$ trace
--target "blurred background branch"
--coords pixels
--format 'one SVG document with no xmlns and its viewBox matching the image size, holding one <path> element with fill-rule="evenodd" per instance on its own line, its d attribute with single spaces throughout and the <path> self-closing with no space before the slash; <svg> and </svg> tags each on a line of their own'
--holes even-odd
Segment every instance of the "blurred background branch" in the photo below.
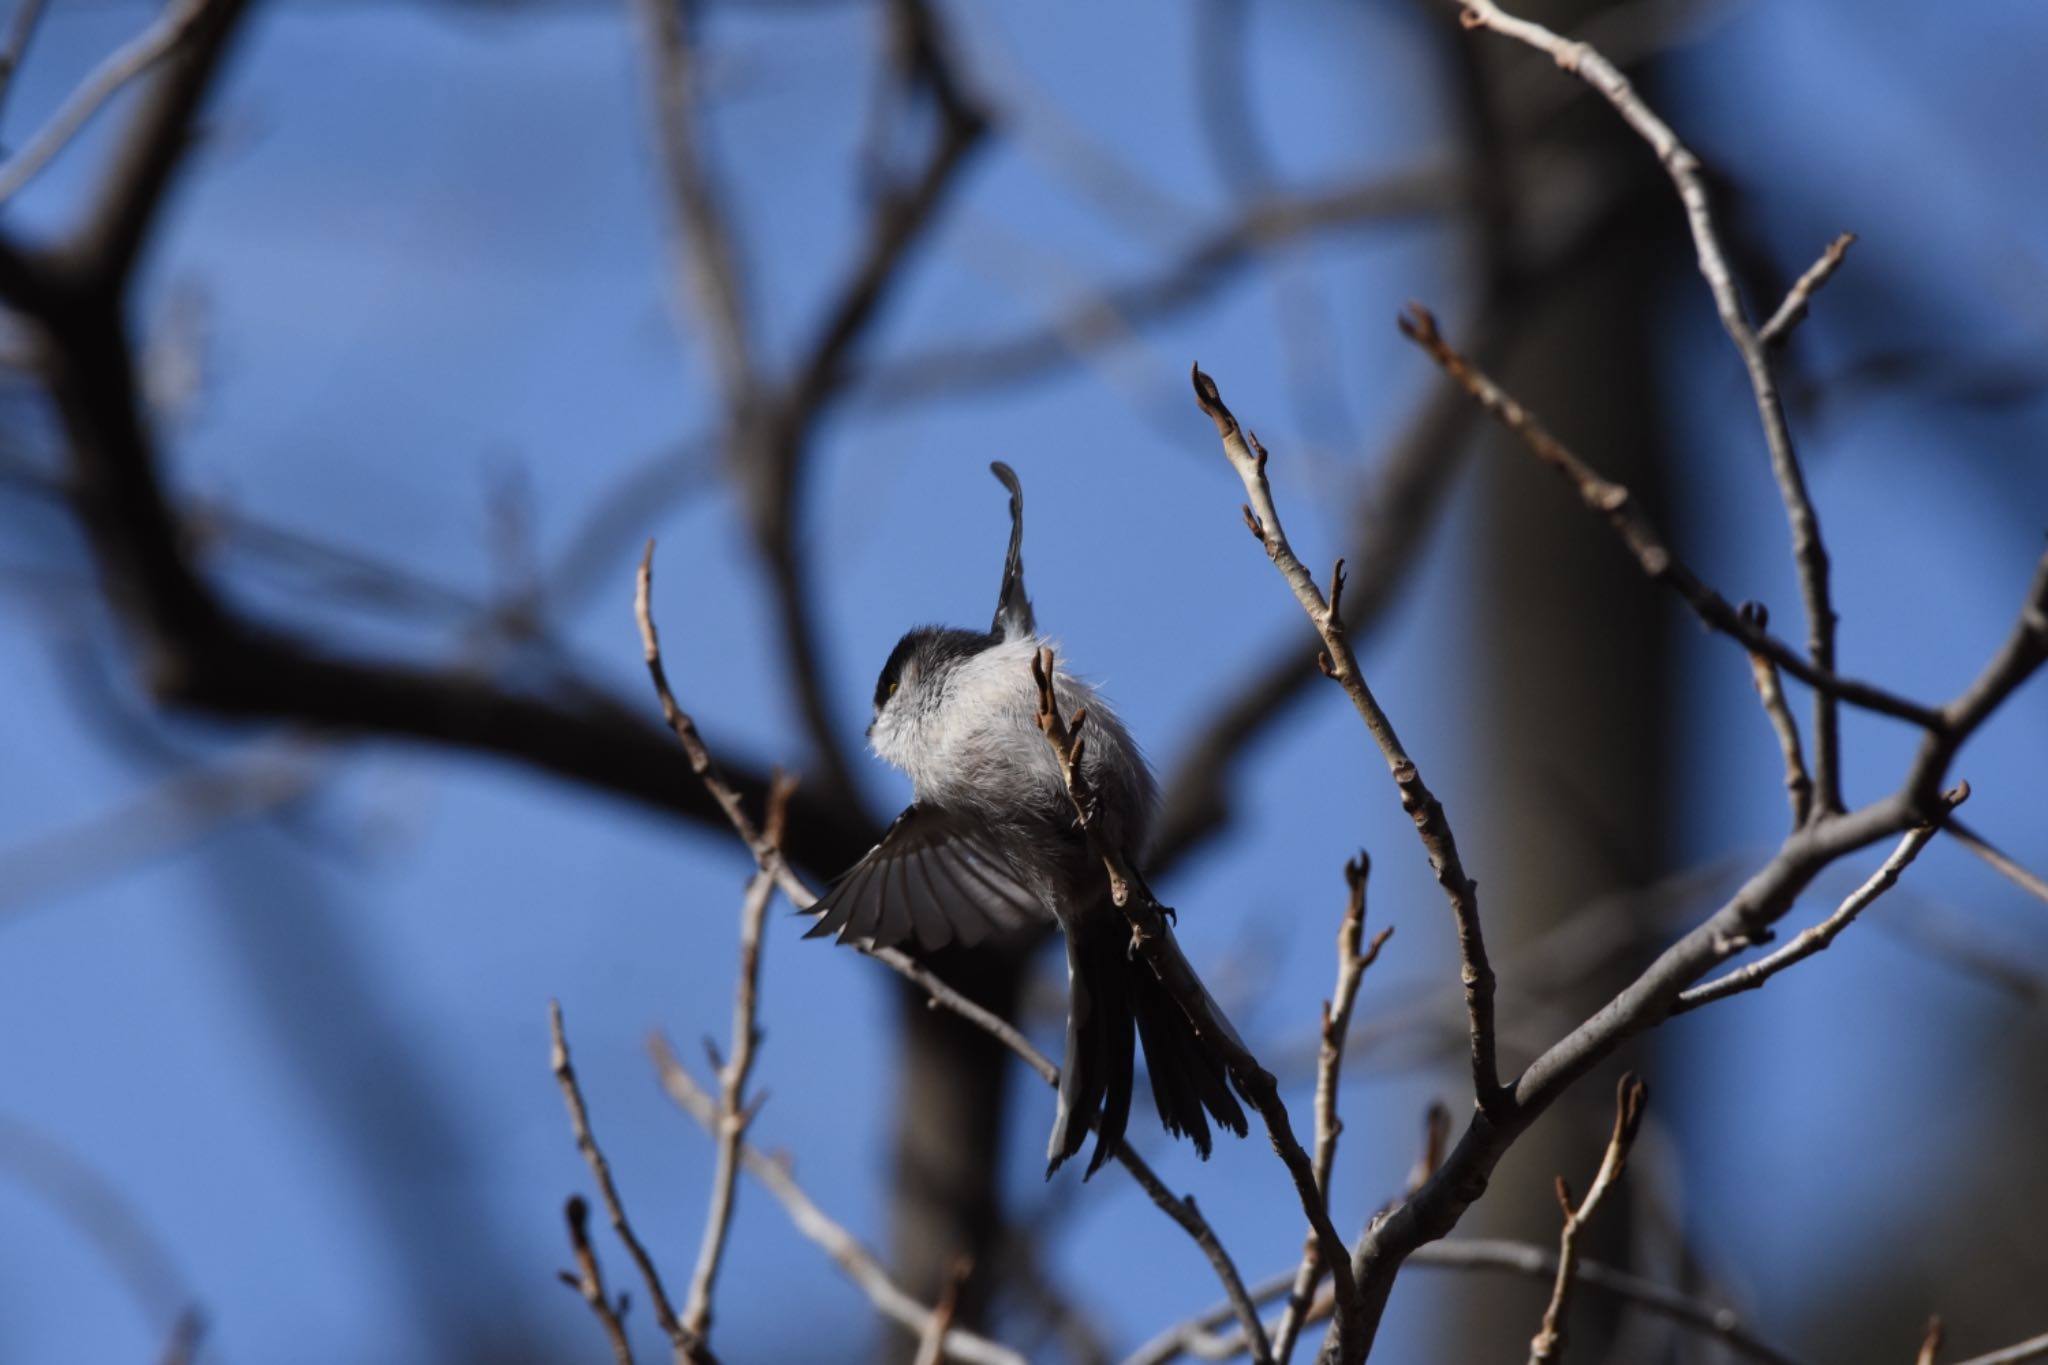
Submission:
<svg viewBox="0 0 2048 1365">
<path fill-rule="evenodd" d="M 2046 1188 L 2022 1138 L 2042 1121 L 2041 832 L 2023 818 L 2042 712 L 2008 698 L 2040 651 L 2011 587 L 2040 549 L 2042 355 L 2039 187 L 1995 131 L 2031 100 L 2047 30 L 2017 21 L 1988 52 L 1973 24 L 1911 11 L 1531 0 L 1514 11 L 1600 51 L 1691 148 L 1680 186 L 1720 247 L 1708 312 L 1669 183 L 1599 95 L 1431 3 L 1141 6 L 1090 20 L 913 1 L 259 8 L 234 0 L 75 8 L 24 0 L 0 31 L 0 357 L 0 601 L 13 703 L 0 721 L 0 901 L 16 1107 L 130 1191 L 186 1288 L 142 1325 L 95 1311 L 97 1280 L 21 1209 L 0 1254 L 25 1308 L 0 1327 L 8 1359 L 307 1357 L 519 1361 L 590 1350 L 600 1325 L 529 1289 L 559 1268 L 565 1154 L 530 1067 L 538 1000 L 567 998 L 650 1256 L 678 1264 L 705 1225 L 718 1148 L 679 1143 L 660 1097 L 613 1074 L 651 1019 L 718 1028 L 737 946 L 727 818 L 653 714 L 621 643 L 631 552 L 657 529 L 677 561 L 678 672 L 740 807 L 764 812 L 777 762 L 802 768 L 782 846 L 816 880 L 858 857 L 888 804 L 856 752 L 869 671 L 906 624 L 958 616 L 954 570 L 989 553 L 977 471 L 1004 455 L 1068 509 L 1039 553 L 1044 614 L 1160 758 L 1167 803 L 1152 866 L 1187 949 L 1305 1117 L 1320 1070 L 1302 1003 L 1328 988 L 1321 877 L 1361 843 L 1380 853 L 1374 917 L 1414 919 L 1343 1027 L 1345 1163 L 1317 1183 L 1339 1228 L 1362 1229 L 1415 1163 L 1413 1117 L 1457 1089 L 1472 1038 L 1430 878 L 1341 714 L 1317 691 L 1315 639 L 1244 563 L 1220 468 L 1177 383 L 1197 353 L 1260 413 L 1303 560 L 1348 565 L 1339 628 L 1442 794 L 1488 897 L 1500 1065 L 1563 1094 L 1553 1046 L 1709 920 L 1734 933 L 1739 865 L 1800 873 L 1846 838 L 1774 855 L 1790 753 L 1810 761 L 1811 821 L 1912 776 L 1857 832 L 1933 819 L 1953 763 L 1979 794 L 1853 931 L 1774 986 L 1602 1055 L 1658 1076 L 1668 1131 L 1586 1234 L 1584 1285 L 1609 1272 L 1819 1359 L 1877 1359 L 1942 1309 L 1952 1354 L 2019 1359 Z M 1044 1031 L 1028 952 L 926 962 L 888 999 L 844 959 L 790 948 L 761 1007 L 758 1076 L 853 1241 L 907 1305 L 881 1352 L 911 1360 L 949 1301 L 946 1335 L 1098 1361 L 1197 1311 L 1215 1283 L 1164 1219 L 1129 1217 L 1120 1188 L 1038 1189 L 1009 1149 L 1012 1040 Z M 1764 661 L 1951 701 L 1925 741 L 1817 696 L 1814 733 L 1758 724 L 1725 639 L 1697 639 L 1517 451 L 1497 460 L 1465 394 L 1422 373 L 1385 324 L 1409 297 L 1436 298 L 1466 360 L 1555 425 L 1730 601 L 1806 599 L 1818 648 Z M 717 1256 L 726 1359 L 864 1358 L 870 1301 L 743 1201 Z M 1134 1132 L 1151 1193 L 1250 1264 L 1295 1263 L 1300 1225 L 1271 1157 L 1223 1150 L 1204 1168 Z M 1485 1358 L 1520 1349 L 1553 1271 L 1402 1286 L 1384 1349 L 1397 1358 Z M 1598 1085 L 1582 1085 L 1501 1162 L 1478 1216 L 1525 1247 L 1556 1234 L 1546 1183 L 1606 1127 Z M 1577 1302 L 1571 1358 L 1689 1363 L 1711 1348 L 1623 1307 L 1649 1291 Z M 1784 508 L 1745 460 L 1764 415 L 1806 572 L 1783 562 Z M 1815 1149 L 1852 1155 L 1800 1178 L 1803 1233 L 1759 1194 Z M 1791 875 L 1780 914 L 1853 888 Z M 624 1351 L 654 1330 L 598 1287 Z M 1474 1169 L 1439 1142 L 1425 1173 Z"/>
</svg>

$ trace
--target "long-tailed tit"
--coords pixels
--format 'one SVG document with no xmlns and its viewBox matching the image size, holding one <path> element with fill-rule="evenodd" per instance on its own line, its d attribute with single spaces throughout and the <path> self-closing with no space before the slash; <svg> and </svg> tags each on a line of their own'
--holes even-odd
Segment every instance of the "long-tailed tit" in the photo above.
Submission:
<svg viewBox="0 0 2048 1365">
<path fill-rule="evenodd" d="M 1051 917 L 1065 934 L 1070 994 L 1057 1112 L 1048 1148 L 1048 1176 L 1080 1148 L 1092 1123 L 1100 1135 L 1086 1173 L 1092 1175 L 1116 1148 L 1125 1130 L 1132 1096 L 1134 1040 L 1142 1040 L 1160 1119 L 1169 1132 L 1190 1137 L 1204 1158 L 1210 1151 L 1209 1118 L 1242 1137 L 1247 1125 L 1223 1064 L 1147 965 L 1130 953 L 1127 923 L 1077 821 L 1054 751 L 1040 729 L 1032 662 L 1044 646 L 1022 578 L 1022 487 L 1007 464 L 990 466 L 1010 494 L 1011 529 L 996 612 L 989 631 L 923 626 L 903 635 L 879 675 L 869 736 L 875 754 L 909 774 L 915 798 L 874 848 L 813 907 L 819 918 L 808 934 L 894 947 L 914 941 L 923 950 L 977 944 Z M 1105 701 L 1088 685 L 1056 667 L 1053 693 L 1063 713 L 1085 706 L 1088 717 L 1081 769 L 1098 799 L 1098 829 L 1133 868 L 1140 864 L 1157 803 L 1156 784 L 1137 746 Z"/>
</svg>

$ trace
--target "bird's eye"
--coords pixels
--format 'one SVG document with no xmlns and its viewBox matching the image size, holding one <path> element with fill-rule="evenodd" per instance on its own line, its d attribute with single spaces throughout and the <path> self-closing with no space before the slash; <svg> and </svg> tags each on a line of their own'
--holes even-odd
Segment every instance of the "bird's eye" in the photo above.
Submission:
<svg viewBox="0 0 2048 1365">
<path fill-rule="evenodd" d="M 899 686 L 898 681 L 892 680 L 888 686 L 888 693 L 892 698 L 896 693 Z"/>
</svg>

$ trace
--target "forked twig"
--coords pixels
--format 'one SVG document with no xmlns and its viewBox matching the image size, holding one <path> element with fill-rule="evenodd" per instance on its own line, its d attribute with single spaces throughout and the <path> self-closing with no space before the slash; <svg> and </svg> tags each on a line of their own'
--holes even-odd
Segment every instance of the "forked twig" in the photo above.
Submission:
<svg viewBox="0 0 2048 1365">
<path fill-rule="evenodd" d="M 1601 1165 L 1583 1200 L 1575 1206 L 1563 1175 L 1556 1178 L 1556 1194 L 1564 1216 L 1557 1269 L 1551 1296 L 1530 1349 L 1529 1365 L 1554 1365 L 1561 1360 L 1566 1337 L 1565 1322 L 1579 1261 L 1578 1236 L 1624 1168 L 1628 1154 L 1638 1132 L 1647 1096 L 1647 1086 L 1632 1074 L 1624 1074 L 1617 1085 L 1615 1122 Z"/>
<path fill-rule="evenodd" d="M 550 1001 L 549 1012 L 551 1045 L 550 1066 L 563 1095 L 575 1141 L 593 1176 L 616 1235 L 633 1260 L 648 1291 L 655 1319 L 672 1344 L 675 1361 L 689 1365 L 716 1365 L 716 1359 L 704 1341 L 679 1321 L 661 1278 L 648 1252 L 632 1229 L 608 1163 L 590 1128 L 587 1108 L 572 1065 L 559 1002 Z"/>
</svg>

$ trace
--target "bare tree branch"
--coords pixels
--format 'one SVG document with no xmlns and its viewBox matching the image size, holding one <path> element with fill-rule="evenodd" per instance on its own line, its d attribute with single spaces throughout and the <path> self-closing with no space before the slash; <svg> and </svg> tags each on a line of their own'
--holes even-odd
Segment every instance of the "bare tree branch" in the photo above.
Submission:
<svg viewBox="0 0 2048 1365">
<path fill-rule="evenodd" d="M 1822 922 L 1802 931 L 1792 942 L 1758 960 L 1682 993 L 1670 1012 L 1675 1015 L 1764 985 L 1770 978 L 1789 967 L 1827 948 L 1864 910 L 1898 882 L 1899 877 L 1940 828 L 1939 823 L 1927 823 L 1909 830 L 1879 869 Z M 1943 797 L 1950 809 L 1966 800 L 1970 789 L 1966 781 Z"/>
<path fill-rule="evenodd" d="M 172 0 L 148 27 L 102 61 L 74 88 L 49 119 L 0 166 L 0 205 L 7 203 L 68 145 L 109 100 L 187 40 L 213 0 Z M 32 1 L 22 22 L 32 26 L 38 5 Z M 6 69 L 11 75 L 12 59 Z"/>
<path fill-rule="evenodd" d="M 645 1248 L 634 1233 L 605 1158 L 591 1130 L 587 1109 L 571 1062 L 559 1002 L 550 1001 L 549 1018 L 551 1043 L 550 1066 L 561 1090 L 570 1119 L 572 1133 L 598 1187 L 614 1231 L 634 1262 L 649 1293 L 655 1320 L 670 1340 L 677 1365 L 718 1365 L 703 1339 L 678 1320 L 661 1278 Z"/>
<path fill-rule="evenodd" d="M 1801 1365 L 1797 1359 L 1765 1343 L 1744 1327 L 1737 1313 L 1600 1263 L 1579 1259 L 1575 1277 L 1580 1285 L 1720 1342 L 1733 1354 L 1768 1365 Z M 1420 1267 L 1464 1271 L 1503 1271 L 1534 1279 L 1553 1281 L 1558 1269 L 1557 1253 L 1531 1243 L 1492 1239 L 1464 1238 L 1434 1243 L 1417 1249 L 1411 1260 Z M 1227 1359 L 1243 1351 L 1241 1334 L 1218 1337 L 1209 1335 L 1231 1320 L 1229 1304 L 1220 1302 L 1199 1314 L 1162 1330 L 1124 1360 L 1123 1365 L 1164 1365 L 1190 1352 L 1208 1359 Z M 1294 1274 L 1290 1269 L 1262 1280 L 1250 1287 L 1253 1297 L 1262 1303 L 1279 1297 L 1290 1288 Z M 1310 1322 L 1328 1317 L 1332 1303 L 1325 1294 L 1309 1312 Z"/>
<path fill-rule="evenodd" d="M 1749 654 L 1753 682 L 1780 747 L 1793 826 L 1797 828 L 1809 819 L 1812 803 L 1812 780 L 1807 770 L 1797 725 L 1790 711 L 1776 664 L 1768 656 L 1751 650 Z M 1761 633 L 1768 628 L 1768 611 L 1760 602 L 1747 602 L 1738 610 L 1741 618 Z"/>
<path fill-rule="evenodd" d="M 1400 331 L 1433 358 L 1482 408 L 1523 439 L 1537 457 L 1571 483 L 1586 506 L 1607 520 L 1648 577 L 1669 584 L 1708 626 L 1730 636 L 1810 686 L 1863 708 L 1934 730 L 1943 724 L 1937 711 L 1861 681 L 1843 678 L 1812 663 L 1747 620 L 1717 592 L 1705 584 L 1667 547 L 1626 488 L 1601 477 L 1545 428 L 1539 419 L 1497 385 L 1443 338 L 1430 311 L 1417 303 L 1399 319 Z"/>
<path fill-rule="evenodd" d="M 2048 901 L 2048 880 L 2021 865 L 1973 829 L 1951 818 L 1947 827 L 1951 837 L 2021 888 L 2042 901 Z"/>
<path fill-rule="evenodd" d="M 1648 1088 L 1632 1074 L 1624 1074 L 1617 1086 L 1614 1127 L 1601 1164 L 1583 1200 L 1574 1206 L 1564 1176 L 1556 1178 L 1556 1193 L 1564 1216 L 1556 1276 L 1538 1334 L 1531 1341 L 1529 1365 L 1553 1365 L 1562 1360 L 1566 1336 L 1565 1324 L 1579 1259 L 1578 1236 L 1622 1171 L 1640 1125 Z"/>
<path fill-rule="evenodd" d="M 743 1141 L 738 1148 L 741 1166 L 780 1202 L 798 1231 L 826 1253 L 881 1314 L 920 1336 L 929 1330 L 933 1312 L 909 1296 L 892 1280 L 877 1258 L 844 1227 L 824 1214 L 798 1184 L 786 1163 Z M 696 1083 L 663 1040 L 656 1035 L 648 1044 L 665 1091 L 680 1108 L 710 1133 L 716 1134 L 720 1125 L 719 1103 Z M 945 1357 L 971 1365 L 1025 1365 L 1023 1357 L 1003 1346 L 955 1327 L 943 1333 Z"/>
<path fill-rule="evenodd" d="M 761 1031 L 756 1023 L 763 923 L 775 889 L 775 876 L 769 869 L 757 869 L 746 888 L 740 917 L 739 960 L 729 1057 L 718 1068 L 719 1088 L 716 1167 L 699 1255 L 686 1298 L 682 1324 L 698 1338 L 709 1340 L 715 1284 L 731 1220 L 738 1173 L 740 1144 L 755 1110 L 745 1093 Z M 784 778 L 772 788 L 762 837 L 770 848 L 779 848 L 793 782 Z"/>
<path fill-rule="evenodd" d="M 1212 379 L 1197 367 L 1192 371 L 1197 402 L 1212 421 L 1251 501 L 1243 510 L 1248 525 L 1304 609 L 1324 645 L 1323 670 L 1343 687 L 1389 766 L 1404 810 L 1412 818 L 1437 880 L 1449 902 L 1458 935 L 1462 981 L 1470 1022 L 1472 1076 L 1476 1101 L 1483 1112 L 1491 1112 L 1503 1098 L 1498 1071 L 1493 1003 L 1496 982 L 1485 951 L 1475 883 L 1465 872 L 1448 817 L 1403 746 L 1391 722 L 1366 683 L 1346 635 L 1341 610 L 1345 563 L 1337 560 L 1327 601 L 1287 540 L 1265 473 L 1266 453 L 1255 436 L 1243 432 Z"/>
<path fill-rule="evenodd" d="M 1959 1365 L 2018 1365 L 2027 1361 L 2048 1358 L 2048 1332 L 2006 1348 L 1983 1354 L 1954 1364 Z"/>
<path fill-rule="evenodd" d="M 1829 280 L 1845 259 L 1847 251 L 1857 240 L 1856 234 L 1844 232 L 1835 238 L 1812 267 L 1799 277 L 1772 316 L 1757 330 L 1756 339 L 1761 346 L 1770 347 L 1782 342 L 1805 317 L 1812 298 Z"/>
<path fill-rule="evenodd" d="M 687 261 L 675 273 L 683 289 L 679 304 L 693 299 L 703 323 L 730 422 L 744 419 L 757 401 L 759 385 L 741 259 L 736 249 L 711 161 L 710 138 L 699 126 L 698 107 L 701 98 L 695 31 L 700 19 L 695 0 L 634 0 L 645 35 L 654 94 L 655 132 L 674 209 L 672 230 Z"/>
<path fill-rule="evenodd" d="M 1349 893 L 1338 937 L 1336 988 L 1322 1010 L 1315 1096 L 1316 1141 L 1313 1168 L 1323 1207 L 1327 1213 L 1336 1148 L 1343 1125 L 1337 1113 L 1337 1096 L 1343 1053 L 1357 994 L 1365 974 L 1394 930 L 1391 925 L 1376 934 L 1369 947 L 1362 947 L 1369 860 L 1363 853 L 1346 863 L 1344 870 Z M 1280 1322 L 1274 1333 L 1273 1358 L 1280 1365 L 1287 1364 L 1324 1269 L 1320 1240 L 1311 1227 Z"/>
<path fill-rule="evenodd" d="M 1131 327 L 1166 320 L 1209 300 L 1272 247 L 1336 228 L 1353 228 L 1443 213 L 1457 204 L 1466 181 L 1455 167 L 1426 167 L 1327 191 L 1279 194 L 1244 207 L 1159 271 L 1126 284 L 1109 286 L 1050 324 L 989 342 L 953 341 L 874 367 L 860 377 L 858 402 L 865 407 L 894 408 L 938 396 L 968 394 L 1025 380 L 1127 335 Z"/>
<path fill-rule="evenodd" d="M 1512 1085 L 1512 1101 L 1497 1121 L 1482 1113 L 1474 1117 L 1440 1169 L 1421 1189 L 1368 1229 L 1353 1258 L 1367 1323 L 1375 1327 L 1400 1266 L 1417 1248 L 1448 1233 L 1484 1189 L 1487 1177 L 1507 1149 L 1570 1085 L 1627 1039 L 1667 1018 L 1683 990 L 1728 957 L 1766 938 L 1812 879 L 1828 864 L 1871 843 L 1928 821 L 1924 785 L 1941 780 L 1958 748 L 2010 693 L 2048 658 L 2048 556 L 2044 556 L 2012 634 L 1963 693 L 1942 709 L 1943 726 L 1925 738 L 1898 791 L 1855 811 L 1817 819 L 1791 835 L 1724 905 L 1667 949 L 1613 999 L 1541 1055 Z M 1327 1342 L 1323 1359 L 1333 1362 L 1340 1358 Z"/>
<path fill-rule="evenodd" d="M 693 771 L 753 856 L 760 870 L 769 874 L 799 911 L 814 905 L 816 897 L 783 856 L 778 844 L 752 822 L 739 796 L 704 749 L 691 717 L 679 706 L 668 683 L 659 640 L 652 618 L 652 542 L 642 557 L 636 588 L 635 611 L 650 676 L 667 723 L 687 754 Z M 1263 1340 L 1263 1330 L 1232 1259 L 1191 1199 L 1176 1198 L 1129 1144 L 1120 1142 L 1115 1154 L 1153 1201 L 1195 1241 L 1240 1311 L 1252 1337 Z M 980 1027 L 1033 1068 L 1052 1087 L 1057 1089 L 1059 1070 L 1010 1023 L 952 989 L 922 964 L 896 948 L 862 949 L 925 992 L 931 1001 Z"/>
<path fill-rule="evenodd" d="M 568 1234 L 577 1268 L 576 1272 L 559 1272 L 559 1278 L 582 1297 L 597 1319 L 611 1349 L 615 1365 L 635 1365 L 635 1359 L 623 1325 L 624 1298 L 614 1303 L 607 1294 L 599 1264 L 588 1234 L 588 1204 L 579 1194 L 567 1198 L 564 1211 Z"/>
<path fill-rule="evenodd" d="M 945 1355 L 945 1340 L 953 1324 L 961 1289 L 972 1269 L 972 1261 L 962 1256 L 952 1266 L 940 1299 L 934 1308 L 923 1331 L 914 1365 L 939 1365 Z"/>
<path fill-rule="evenodd" d="M 1720 318 L 1746 369 L 1791 530 L 1792 547 L 1808 622 L 1808 653 L 1815 670 L 1825 674 L 1835 671 L 1835 616 L 1829 592 L 1829 562 L 1771 367 L 1769 348 L 1750 323 L 1717 232 L 1700 163 L 1663 120 L 1644 103 L 1621 72 L 1589 44 L 1569 41 L 1536 23 L 1510 16 L 1491 0 L 1454 0 L 1467 27 L 1489 29 L 1542 52 L 1597 91 L 1650 147 L 1670 177 L 1685 211 L 1700 270 L 1714 299 Z M 1823 815 L 1841 810 L 1837 698 L 1823 689 L 1815 694 L 1814 741 L 1815 812 Z M 1827 276 L 1825 270 L 1812 284 L 1802 281 L 1807 295 Z"/>
</svg>

